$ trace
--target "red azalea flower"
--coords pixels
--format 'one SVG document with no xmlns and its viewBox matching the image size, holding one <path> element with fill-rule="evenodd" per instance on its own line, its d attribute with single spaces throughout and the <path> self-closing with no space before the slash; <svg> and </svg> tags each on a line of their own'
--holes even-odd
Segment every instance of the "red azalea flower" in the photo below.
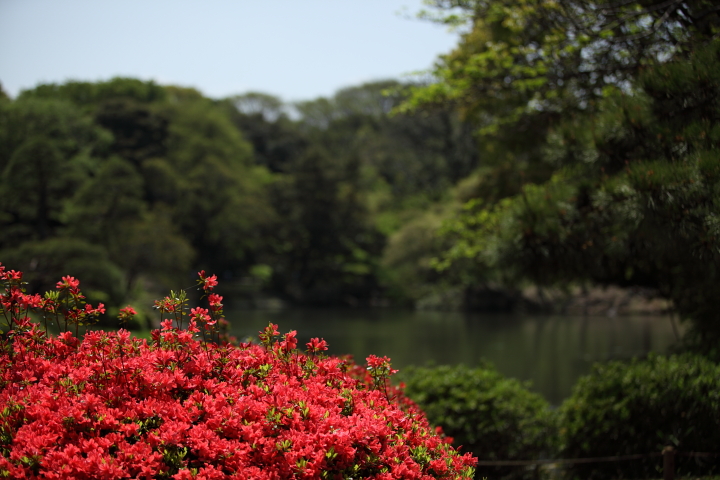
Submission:
<svg viewBox="0 0 720 480">
<path fill-rule="evenodd" d="M 23 275 L 24 274 L 20 271 L 11 270 L 6 272 L 5 273 L 5 279 L 8 280 L 21 280 Z"/>
<path fill-rule="evenodd" d="M 367 363 L 369 368 L 379 368 L 383 367 L 389 363 L 390 359 L 386 356 L 382 357 L 378 357 L 374 355 L 370 355 L 370 356 L 366 358 Z"/>
<path fill-rule="evenodd" d="M 210 306 L 212 310 L 217 312 L 218 311 L 222 310 L 223 304 L 221 303 L 223 299 L 223 297 L 217 294 L 213 293 L 211 293 L 208 297 L 208 301 Z"/>
<path fill-rule="evenodd" d="M 321 351 L 325 351 L 328 349 L 328 345 L 326 341 L 318 338 L 311 338 L 310 342 L 306 343 L 308 353 L 311 353 L 315 354 Z"/>
<path fill-rule="evenodd" d="M 101 314 L 104 314 L 106 310 L 103 303 L 99 303 L 97 308 L 93 308 L 90 304 L 86 304 L 84 308 L 84 311 L 87 315 L 94 316 Z"/>
<path fill-rule="evenodd" d="M 374 355 L 370 355 L 366 360 L 368 365 L 367 369 L 373 373 L 380 375 L 390 375 L 398 372 L 398 370 L 391 369 L 390 359 L 386 356 L 378 357 Z"/>
<path fill-rule="evenodd" d="M 24 308 L 39 308 L 42 303 L 42 298 L 38 293 L 33 295 L 21 295 L 19 304 Z"/>
<path fill-rule="evenodd" d="M 297 331 L 293 330 L 294 331 L 289 332 L 284 335 L 284 340 L 279 344 L 282 350 L 287 353 L 293 350 L 297 347 Z"/>
<path fill-rule="evenodd" d="M 57 282 L 56 287 L 58 289 L 75 289 L 79 288 L 79 280 L 71 276 L 64 276 L 61 281 Z"/>
<path fill-rule="evenodd" d="M 200 307 L 196 307 L 191 309 L 191 315 L 192 319 L 204 324 L 210 324 L 211 318 L 208 314 L 208 310 Z"/>
<path fill-rule="evenodd" d="M 154 307 L 161 312 L 174 313 L 176 309 L 176 302 L 169 297 L 166 297 L 162 300 L 155 300 Z"/>
<path fill-rule="evenodd" d="M 217 276 L 213 275 L 208 277 L 205 276 L 205 271 L 201 270 L 198 274 L 200 278 L 200 283 L 202 287 L 206 292 L 211 291 L 214 287 L 218 285 Z"/>
</svg>

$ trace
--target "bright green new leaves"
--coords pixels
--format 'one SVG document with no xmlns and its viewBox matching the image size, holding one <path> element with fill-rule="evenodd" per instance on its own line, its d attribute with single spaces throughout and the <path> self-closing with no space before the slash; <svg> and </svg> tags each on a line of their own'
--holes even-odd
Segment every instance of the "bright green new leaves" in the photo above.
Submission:
<svg viewBox="0 0 720 480">
<path fill-rule="evenodd" d="M 433 72 L 440 83 L 416 90 L 409 107 L 438 102 L 453 102 L 478 121 L 484 132 L 493 133 L 501 125 L 515 122 L 524 116 L 540 113 L 567 113 L 568 109 L 593 111 L 593 101 L 602 98 L 605 86 L 626 88 L 641 68 L 689 51 L 694 44 L 717 33 L 720 22 L 712 1 L 700 0 L 676 2 L 650 1 L 627 2 L 623 1 L 600 2 L 589 0 L 506 0 L 489 2 L 484 0 L 437 0 L 428 2 L 442 12 L 434 20 L 455 26 L 462 17 L 464 33 L 458 48 L 440 59 Z"/>
</svg>

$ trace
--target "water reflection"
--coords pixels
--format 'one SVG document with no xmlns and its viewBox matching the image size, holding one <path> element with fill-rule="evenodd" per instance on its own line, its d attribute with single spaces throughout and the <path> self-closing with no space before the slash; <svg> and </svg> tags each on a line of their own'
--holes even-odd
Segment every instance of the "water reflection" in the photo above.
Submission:
<svg viewBox="0 0 720 480">
<path fill-rule="evenodd" d="M 491 361 L 505 375 L 532 382 L 532 388 L 542 394 L 553 404 L 558 404 L 569 395 L 572 387 L 579 376 L 588 372 L 593 362 L 642 355 L 650 351 L 665 352 L 676 340 L 668 317 L 616 317 L 548 316 L 467 314 L 456 312 L 422 312 L 387 309 L 359 310 L 299 310 L 281 311 L 228 311 L 227 315 L 236 337 L 253 336 L 269 322 L 279 324 L 281 332 L 297 330 L 301 346 L 312 337 L 322 337 L 328 341 L 331 355 L 352 354 L 360 363 L 370 354 L 389 356 L 395 368 L 432 363 L 478 365 L 485 359 Z"/>
</svg>

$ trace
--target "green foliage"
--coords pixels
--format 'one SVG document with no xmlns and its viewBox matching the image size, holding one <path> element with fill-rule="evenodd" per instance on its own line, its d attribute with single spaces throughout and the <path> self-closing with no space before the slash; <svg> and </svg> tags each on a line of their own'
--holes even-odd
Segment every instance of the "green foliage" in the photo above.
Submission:
<svg viewBox="0 0 720 480">
<path fill-rule="evenodd" d="M 472 13 L 473 24 L 457 51 L 447 57 L 442 86 L 460 89 L 459 105 L 475 116 L 478 127 L 494 127 L 483 146 L 500 163 L 488 165 L 462 184 L 462 195 L 470 200 L 458 220 L 446 226 L 447 237 L 454 243 L 436 264 L 442 269 L 469 262 L 476 268 L 475 283 L 495 277 L 512 286 L 528 281 L 541 285 L 583 282 L 649 287 L 672 301 L 683 318 L 693 320 L 692 336 L 706 350 L 712 350 L 720 333 L 716 287 L 720 270 L 720 239 L 717 228 L 719 135 L 715 126 L 720 120 L 720 44 L 715 35 L 719 20 L 705 1 L 676 3 L 662 10 L 656 3 L 639 5 L 623 2 L 608 5 L 604 14 L 595 3 L 566 0 L 559 2 L 459 2 Z M 536 68 L 544 83 L 531 99 L 519 79 L 533 77 L 522 68 Z M 577 54 L 564 56 L 559 47 L 577 45 Z M 681 8 L 696 15 L 688 22 L 681 21 Z M 586 39 L 570 34 L 577 28 L 585 29 Z M 522 51 L 539 48 L 537 55 L 523 56 Z M 578 23 L 578 12 L 594 12 Z M 610 22 L 614 29 L 595 29 Z M 557 32 L 550 27 L 568 25 Z M 436 2 L 447 7 L 452 2 Z"/>
<path fill-rule="evenodd" d="M 59 225 L 65 201 L 97 169 L 97 160 L 93 155 L 94 151 L 103 151 L 109 142 L 109 136 L 95 125 L 75 107 L 69 103 L 56 100 L 28 100 L 0 103 L 0 169 L 2 176 L 0 183 L 0 223 L 2 230 L 0 237 L 0 248 L 28 239 L 46 238 L 56 232 Z"/>
<path fill-rule="evenodd" d="M 341 158 L 351 156 L 359 160 L 370 183 L 379 180 L 391 186 L 392 202 L 396 204 L 414 196 L 423 196 L 433 201 L 441 199 L 455 182 L 472 171 L 477 164 L 477 150 L 470 125 L 462 122 L 456 112 L 450 108 L 421 113 L 389 115 L 393 108 L 399 105 L 407 95 L 408 86 L 395 81 L 380 81 L 339 90 L 333 98 L 322 98 L 298 104 L 297 108 L 302 115 L 301 125 L 308 133 L 310 139 L 321 144 L 334 156 Z"/>
<path fill-rule="evenodd" d="M 432 280 L 437 274 L 430 264 L 433 256 L 440 253 L 437 243 L 436 231 L 440 227 L 442 219 L 434 212 L 429 212 L 417 219 L 406 223 L 396 232 L 390 236 L 383 257 L 383 264 L 386 268 L 387 273 L 386 284 L 391 285 L 398 292 L 390 292 L 400 298 L 418 300 L 430 292 L 425 291 Z"/>
<path fill-rule="evenodd" d="M 413 271 L 415 258 L 403 257 L 400 276 L 380 265 L 386 238 L 439 200 L 447 201 L 449 188 L 477 166 L 477 151 L 470 127 L 451 108 L 428 114 L 388 114 L 406 95 L 407 86 L 395 81 L 376 82 L 340 90 L 334 96 L 294 105 L 298 120 L 287 116 L 292 107 L 269 95 L 254 92 L 215 102 L 194 90 L 119 77 L 109 81 L 40 85 L 0 104 L 0 227 L 0 254 L 22 242 L 41 242 L 48 239 L 81 240 L 102 249 L 104 258 L 122 273 L 119 284 L 105 291 L 106 296 L 133 295 L 141 281 L 162 288 L 175 288 L 190 269 L 218 271 L 234 290 L 268 289 L 294 302 L 318 304 L 371 304 Z M 417 300 L 418 293 L 406 288 L 394 291 L 399 302 Z M 430 253 L 417 251 L 425 263 L 419 268 L 425 271 Z M 428 271 L 427 282 L 433 283 L 438 274 Z"/>
<path fill-rule="evenodd" d="M 606 86 L 626 87 L 643 67 L 674 55 L 683 55 L 718 32 L 720 20 L 711 0 L 690 0 L 668 4 L 659 0 L 598 2 L 585 0 L 559 0 L 550 2 L 539 0 L 429 0 L 438 13 L 433 20 L 452 25 L 463 24 L 464 30 L 458 48 L 439 59 L 433 73 L 441 82 L 416 90 L 407 108 L 427 103 L 455 102 L 469 115 L 474 116 L 487 133 L 496 131 L 501 125 L 511 123 L 526 115 L 548 114 L 550 118 L 594 109 L 593 102 L 603 97 Z"/>
<path fill-rule="evenodd" d="M 244 137 L 252 144 L 256 163 L 265 166 L 274 172 L 286 172 L 308 146 L 308 140 L 300 130 L 297 124 L 291 121 L 285 113 L 286 107 L 279 98 L 256 92 L 251 92 L 244 95 L 237 96 L 226 99 L 225 104 L 229 116 L 236 127 L 242 132 Z"/>
<path fill-rule="evenodd" d="M 277 258 L 273 281 L 277 288 L 290 298 L 303 303 L 315 304 L 348 302 L 356 304 L 368 300 L 377 289 L 376 279 L 377 259 L 383 246 L 381 237 L 371 222 L 351 165 L 335 164 L 324 150 L 310 149 L 293 165 L 292 173 L 273 185 L 273 199 L 278 213 L 284 220 L 275 235 L 281 257 Z"/>
<path fill-rule="evenodd" d="M 520 193 L 526 183 L 545 183 L 562 165 L 594 165 L 593 177 L 598 175 L 602 162 L 596 161 L 597 150 L 611 149 L 613 166 L 605 167 L 609 175 L 623 168 L 628 155 L 643 153 L 646 159 L 654 158 L 659 150 L 650 143 L 658 137 L 622 127 L 617 138 L 605 128 L 616 129 L 619 123 L 635 120 L 636 112 L 615 110 L 616 115 L 628 114 L 625 118 L 607 116 L 607 97 L 615 92 L 637 93 L 637 80 L 664 61 L 685 59 L 715 36 L 720 28 L 720 19 L 710 0 L 695 0 L 667 3 L 659 0 L 644 1 L 532 0 L 431 0 L 425 3 L 435 8 L 435 13 L 423 12 L 423 17 L 461 29 L 461 40 L 453 51 L 440 57 L 432 72 L 438 82 L 412 88 L 410 97 L 397 109 L 401 112 L 454 107 L 481 133 L 480 150 L 483 170 L 474 183 L 473 197 L 491 203 Z M 679 95 L 666 96 L 675 106 L 697 114 L 680 104 L 693 96 L 686 91 Z M 668 118 L 674 118 L 682 131 L 682 117 L 668 111 Z M 592 142 L 605 129 L 608 142 Z M 604 108 L 605 118 L 596 117 Z M 684 71 L 679 67 L 676 77 Z"/>
<path fill-rule="evenodd" d="M 140 165 L 147 159 L 165 156 L 167 151 L 168 131 L 169 118 L 166 112 L 153 105 L 144 104 L 133 98 L 119 97 L 121 98 L 111 98 L 99 103 L 94 113 L 95 122 L 112 133 L 115 138 L 109 152 L 127 159 L 136 165 Z"/>
<path fill-rule="evenodd" d="M 299 119 L 293 123 L 284 113 L 289 109 L 277 98 L 255 92 L 229 99 L 226 103 L 234 123 L 253 144 L 256 162 L 280 174 L 271 188 L 278 224 L 269 235 L 274 254 L 262 260 L 273 266 L 273 287 L 295 301 L 363 304 L 374 300 L 379 294 L 392 296 L 398 302 L 414 302 L 419 294 L 409 286 L 401 285 L 406 274 L 394 271 L 396 260 L 380 261 L 383 239 L 448 195 L 448 189 L 458 179 L 470 172 L 477 161 L 475 145 L 469 128 L 450 110 L 429 114 L 388 115 L 402 99 L 406 86 L 395 81 L 380 81 L 340 90 L 334 96 L 295 104 Z M 414 259 L 404 258 L 403 270 L 412 271 Z"/>
<path fill-rule="evenodd" d="M 88 82 L 69 81 L 64 84 L 46 84 L 40 85 L 31 90 L 22 91 L 19 99 L 25 98 L 64 99 L 77 105 L 93 107 L 104 101 L 121 98 L 130 99 L 146 104 L 156 102 L 162 102 L 168 98 L 167 89 L 151 81 L 147 82 L 131 78 L 116 77 L 108 81 L 92 83 Z"/>
<path fill-rule="evenodd" d="M 405 393 L 421 407 L 432 424 L 441 426 L 446 434 L 454 438 L 454 443 L 477 456 L 480 461 L 504 460 L 527 460 L 550 454 L 554 447 L 555 429 L 554 418 L 547 403 L 540 395 L 530 392 L 527 387 L 516 380 L 505 378 L 492 367 L 469 368 L 461 365 L 405 369 L 397 377 L 406 384 Z M 493 467 L 477 466 L 475 478 L 522 478 L 530 473 L 523 467 Z"/>
<path fill-rule="evenodd" d="M 44 240 L 24 242 L 13 248 L 6 248 L 0 252 L 3 262 L 24 270 L 29 292 L 43 292 L 54 289 L 58 278 L 68 275 L 73 276 L 82 275 L 84 279 L 85 291 L 90 302 L 102 302 L 108 304 L 120 305 L 127 296 L 123 282 L 123 272 L 118 265 L 111 261 L 105 249 L 80 238 L 57 237 Z"/>
<path fill-rule="evenodd" d="M 198 267 L 234 274 L 243 273 L 255 263 L 255 255 L 262 250 L 263 235 L 269 232 L 274 215 L 269 196 L 268 184 L 272 181 L 266 169 L 253 165 L 251 146 L 234 125 L 226 110 L 204 99 L 187 101 L 173 108 L 169 130 L 167 163 L 157 161 L 147 165 L 145 173 L 153 196 L 159 200 L 166 198 L 173 211 L 173 221 L 198 254 Z M 151 176 L 155 171 L 169 180 L 165 185 Z"/>
<path fill-rule="evenodd" d="M 0 216 L 0 253 L 5 261 L 14 257 L 24 265 L 31 261 L 20 246 L 34 245 L 33 255 L 54 241 L 59 245 L 89 244 L 88 256 L 98 258 L 118 284 L 101 283 L 98 293 L 120 304 L 126 295 L 133 295 L 137 280 L 144 278 L 158 284 L 174 285 L 192 269 L 213 268 L 234 274 L 254 265 L 252 255 L 260 249 L 260 237 L 273 213 L 265 189 L 270 180 L 265 169 L 253 165 L 251 148 L 231 121 L 226 109 L 192 91 L 129 79 L 116 79 L 100 83 L 72 82 L 62 85 L 42 85 L 0 106 L 0 202 L 3 212 Z M 53 277 L 69 273 L 41 263 L 42 275 Z M 82 272 L 73 273 L 92 280 L 92 276 Z"/>
<path fill-rule="evenodd" d="M 389 235 L 382 259 L 382 279 L 386 289 L 386 295 L 397 302 L 413 305 L 417 308 L 451 310 L 466 308 L 466 289 L 464 279 L 468 272 L 468 265 L 461 265 L 459 261 L 440 273 L 436 267 L 436 257 L 440 256 L 450 245 L 448 241 L 439 235 L 445 223 L 455 212 L 458 206 L 454 203 L 447 202 L 429 206 L 419 212 L 409 209 L 403 211 L 407 218 L 402 218 L 401 226 Z M 473 274 L 472 280 L 476 280 L 477 276 Z"/>
<path fill-rule="evenodd" d="M 668 357 L 652 356 L 646 360 L 636 360 L 630 363 L 613 362 L 595 365 L 593 373 L 580 379 L 569 399 L 565 401 L 560 410 L 562 447 L 560 453 L 561 458 L 572 458 L 657 453 L 666 445 L 672 445 L 680 452 L 717 452 L 720 447 L 720 367 L 700 357 L 685 355 Z M 579 464 L 570 467 L 569 472 L 573 477 L 591 479 L 614 478 L 648 478 L 661 476 L 662 458 L 654 457 L 640 460 L 613 463 Z M 717 474 L 720 463 L 717 458 L 679 456 L 675 455 L 676 475 L 700 475 Z"/>
</svg>

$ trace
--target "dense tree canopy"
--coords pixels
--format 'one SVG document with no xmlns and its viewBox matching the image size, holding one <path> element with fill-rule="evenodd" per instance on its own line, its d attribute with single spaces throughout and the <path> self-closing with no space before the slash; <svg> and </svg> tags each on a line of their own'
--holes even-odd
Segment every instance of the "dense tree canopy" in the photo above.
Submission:
<svg viewBox="0 0 720 480">
<path fill-rule="evenodd" d="M 473 261 L 478 281 L 493 272 L 508 284 L 528 280 L 542 285 L 583 281 L 652 287 L 671 300 L 684 317 L 694 320 L 695 332 L 708 343 L 720 333 L 715 290 L 720 265 L 717 216 L 720 133 L 718 129 L 720 82 L 720 11 L 714 2 L 596 2 L 584 1 L 530 2 L 438 1 L 440 8 L 457 7 L 465 14 L 440 16 L 442 22 L 466 22 L 468 30 L 457 49 L 439 61 L 436 71 L 439 83 L 415 91 L 409 107 L 451 102 L 463 110 L 485 136 L 481 144 L 498 162 L 476 180 L 463 215 L 446 230 L 455 243 L 439 265 Z"/>
<path fill-rule="evenodd" d="M 653 0 L 599 2 L 595 0 L 559 0 L 550 2 L 539 0 L 431 0 L 439 12 L 434 18 L 438 21 L 462 26 L 466 31 L 457 49 L 440 59 L 434 73 L 442 81 L 415 91 L 415 102 L 453 102 L 486 126 L 496 126 L 528 114 L 567 115 L 575 111 L 592 110 L 596 101 L 605 97 L 604 89 L 609 86 L 629 88 L 642 68 L 679 56 L 687 56 L 696 47 L 716 35 L 720 21 L 717 4 L 710 0 L 669 1 Z"/>
<path fill-rule="evenodd" d="M 94 83 L 73 82 L 62 85 L 42 85 L 21 95 L 17 100 L 0 104 L 3 182 L 0 190 L 3 212 L 0 250 L 20 262 L 17 267 L 39 272 L 37 278 L 50 276 L 47 268 L 67 268 L 67 265 L 37 265 L 43 241 L 66 247 L 67 252 L 85 257 L 95 251 L 97 263 L 110 262 L 114 267 L 107 270 L 121 273 L 119 284 L 108 290 L 106 280 L 95 286 L 106 295 L 112 290 L 115 302 L 132 293 L 137 280 L 142 277 L 155 282 L 175 284 L 193 267 L 235 272 L 251 266 L 259 235 L 268 220 L 267 173 L 254 164 L 251 146 L 242 136 L 224 110 L 195 92 L 129 79 L 115 79 L 108 82 Z M 71 274 L 93 277 L 85 272 L 93 261 L 76 262 Z M 80 240 L 94 246 L 83 252 L 71 247 Z"/>
<path fill-rule="evenodd" d="M 477 154 L 470 127 L 450 108 L 429 114 L 389 115 L 406 96 L 407 86 L 391 80 L 346 88 L 331 97 L 290 105 L 267 94 L 253 92 L 221 100 L 210 100 L 194 90 L 117 77 L 104 83 L 75 82 L 42 85 L 22 93 L 17 99 L 0 101 L 0 200 L 2 204 L 0 256 L 28 272 L 32 290 L 47 288 L 47 280 L 67 273 L 88 278 L 92 294 L 115 307 L 139 291 L 137 286 L 179 287 L 192 269 L 219 271 L 233 296 L 261 290 L 295 303 L 367 305 L 382 299 L 402 278 L 388 273 L 394 264 L 382 261 L 386 240 L 433 203 L 448 197 L 448 189 L 477 166 Z M 404 302 L 418 296 L 400 288 L 399 299 Z M 64 262 L 52 261 L 45 252 L 63 253 Z"/>
</svg>

